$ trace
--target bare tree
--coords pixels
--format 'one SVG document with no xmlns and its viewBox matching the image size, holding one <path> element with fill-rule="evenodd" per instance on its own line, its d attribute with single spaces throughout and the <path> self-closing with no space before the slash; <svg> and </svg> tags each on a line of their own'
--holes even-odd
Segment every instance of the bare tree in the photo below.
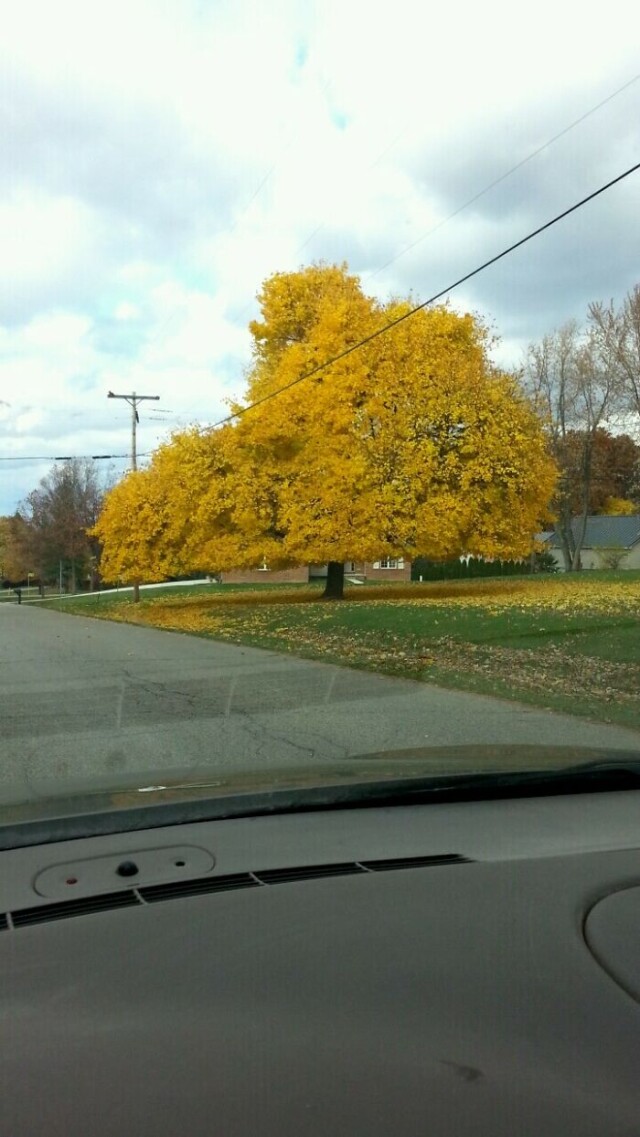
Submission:
<svg viewBox="0 0 640 1137">
<path fill-rule="evenodd" d="M 589 318 L 593 327 L 598 329 L 599 335 L 610 343 L 610 350 L 614 352 L 620 373 L 622 402 L 622 409 L 640 416 L 640 285 L 636 285 L 627 295 L 620 307 L 616 308 L 612 301 L 607 305 L 597 301 L 589 306 Z"/>
<path fill-rule="evenodd" d="M 624 326 L 625 330 L 621 360 L 624 371 L 627 389 L 631 408 L 640 416 L 640 285 L 636 285 L 632 291 L 626 297 L 623 308 Z"/>
<path fill-rule="evenodd" d="M 594 468 L 594 453 L 597 434 L 618 402 L 620 384 L 620 371 L 617 342 L 591 318 L 584 332 L 575 321 L 571 321 L 529 348 L 525 373 L 526 382 L 546 419 L 551 449 L 559 468 L 559 480 L 555 504 L 557 518 L 556 529 L 559 536 L 566 570 L 575 571 L 581 568 L 581 552 L 585 537 Z M 578 512 L 576 517 L 576 484 L 579 488 Z"/>
</svg>

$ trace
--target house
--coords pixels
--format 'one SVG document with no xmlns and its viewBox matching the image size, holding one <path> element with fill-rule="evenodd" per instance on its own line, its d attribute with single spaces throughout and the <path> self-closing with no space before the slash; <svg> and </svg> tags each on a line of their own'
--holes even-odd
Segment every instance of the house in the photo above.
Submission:
<svg viewBox="0 0 640 1137">
<path fill-rule="evenodd" d="M 261 568 L 246 570 L 237 570 L 220 573 L 221 583 L 306 583 L 327 577 L 327 565 L 312 565 L 279 570 L 270 570 L 266 562 Z M 366 581 L 411 581 L 411 561 L 406 558 L 391 558 L 387 557 L 373 562 L 361 562 L 349 561 L 345 562 L 345 579 L 362 583 Z"/>
<path fill-rule="evenodd" d="M 640 514 L 626 516 L 592 515 L 587 518 L 585 538 L 581 552 L 581 561 L 583 569 L 600 569 L 614 566 L 606 563 L 607 553 L 618 552 L 623 553 L 618 566 L 622 569 L 640 569 Z M 546 547 L 552 554 L 559 568 L 565 568 L 561 541 L 556 530 L 539 535 Z M 573 532 L 578 536 L 582 523 L 582 518 L 574 518 L 572 522 Z"/>
</svg>

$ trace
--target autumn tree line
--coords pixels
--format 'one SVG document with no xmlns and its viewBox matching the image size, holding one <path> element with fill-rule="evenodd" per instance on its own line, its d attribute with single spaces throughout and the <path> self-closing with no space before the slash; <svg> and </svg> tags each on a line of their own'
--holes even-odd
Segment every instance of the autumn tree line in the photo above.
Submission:
<svg viewBox="0 0 640 1137">
<path fill-rule="evenodd" d="M 585 325 L 571 321 L 529 349 L 524 375 L 525 384 L 541 416 L 550 452 L 557 466 L 558 477 L 550 506 L 555 528 L 560 540 L 566 569 L 577 570 L 589 513 L 640 513 L 640 468 L 638 446 L 627 432 L 610 432 L 611 422 L 632 423 L 637 430 L 640 419 L 640 286 L 636 286 L 619 306 L 597 302 L 589 305 Z"/>
<path fill-rule="evenodd" d="M 100 545 L 92 530 L 98 520 L 109 484 L 94 461 L 75 459 L 56 464 L 11 516 L 0 517 L 0 576 L 5 587 L 26 583 L 31 577 L 42 585 L 55 583 L 68 592 L 95 586 L 98 580 Z"/>
<path fill-rule="evenodd" d="M 384 303 L 366 295 L 345 266 L 315 265 L 297 272 L 274 274 L 259 293 L 261 317 L 250 325 L 253 349 L 243 400 L 229 406 L 228 420 L 215 428 L 192 427 L 175 434 L 155 452 L 147 468 L 128 474 L 105 494 L 90 467 L 74 464 L 51 473 L 12 518 L 0 522 L 0 559 L 25 547 L 34 567 L 49 578 L 59 561 L 98 565 L 104 581 L 135 582 L 231 569 L 327 563 L 329 595 L 342 595 L 344 562 L 400 556 L 444 561 L 465 554 L 488 558 L 524 558 L 532 552 L 536 532 L 554 525 L 561 534 L 567 569 L 580 568 L 580 529 L 574 521 L 591 513 L 640 511 L 640 449 L 627 432 L 611 429 L 611 423 L 640 422 L 640 287 L 633 290 L 620 307 L 591 304 L 585 325 L 570 323 L 531 347 L 522 371 L 509 373 L 491 362 L 492 333 L 477 315 L 455 313 L 445 305 L 411 313 L 411 302 L 397 299 Z"/>
</svg>

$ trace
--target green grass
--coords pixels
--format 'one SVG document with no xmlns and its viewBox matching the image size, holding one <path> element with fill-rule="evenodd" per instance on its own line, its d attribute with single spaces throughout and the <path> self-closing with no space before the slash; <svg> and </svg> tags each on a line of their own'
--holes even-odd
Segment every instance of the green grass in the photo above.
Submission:
<svg viewBox="0 0 640 1137">
<path fill-rule="evenodd" d="M 640 729 L 640 572 L 586 572 L 572 578 L 544 577 L 405 585 L 353 586 L 342 603 L 319 602 L 320 585 L 182 586 L 144 593 L 139 606 L 119 594 L 48 601 L 44 605 L 75 613 L 136 622 L 368 669 L 450 687 L 494 695 Z"/>
<path fill-rule="evenodd" d="M 550 613 L 529 616 L 508 614 L 497 615 L 455 607 L 430 610 L 403 609 L 402 605 L 353 604 L 340 605 L 318 618 L 297 606 L 287 606 L 274 613 L 262 613 L 259 627 L 252 627 L 242 609 L 225 612 L 226 627 L 220 638 L 379 671 L 466 690 L 509 698 L 557 710 L 640 728 L 640 619 L 614 615 L 604 620 L 582 615 L 563 617 Z"/>
<path fill-rule="evenodd" d="M 535 614 L 510 611 L 494 614 L 480 609 L 450 608 L 438 609 L 372 605 L 360 604 L 339 610 L 325 618 L 322 625 L 327 629 L 341 629 L 347 634 L 373 633 L 383 640 L 402 638 L 408 642 L 414 639 L 448 636 L 459 642 L 506 646 L 519 649 L 540 650 L 547 644 L 562 642 L 566 650 L 609 659 L 625 659 L 630 662 L 640 662 L 640 640 L 638 619 L 621 616 L 600 617 L 581 614 L 570 616 L 549 612 Z"/>
</svg>

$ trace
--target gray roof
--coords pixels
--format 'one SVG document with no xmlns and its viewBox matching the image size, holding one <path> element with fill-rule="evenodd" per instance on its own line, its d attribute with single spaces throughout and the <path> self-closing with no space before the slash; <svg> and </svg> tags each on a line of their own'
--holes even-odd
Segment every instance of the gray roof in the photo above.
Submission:
<svg viewBox="0 0 640 1137">
<path fill-rule="evenodd" d="M 608 548 L 613 547 L 630 548 L 640 541 L 640 514 L 628 516 L 593 515 L 588 517 L 585 538 L 583 548 Z M 580 530 L 581 518 L 574 518 L 572 522 L 573 530 L 577 537 Z M 559 540 L 554 532 L 551 538 L 551 545 L 558 546 Z"/>
</svg>

